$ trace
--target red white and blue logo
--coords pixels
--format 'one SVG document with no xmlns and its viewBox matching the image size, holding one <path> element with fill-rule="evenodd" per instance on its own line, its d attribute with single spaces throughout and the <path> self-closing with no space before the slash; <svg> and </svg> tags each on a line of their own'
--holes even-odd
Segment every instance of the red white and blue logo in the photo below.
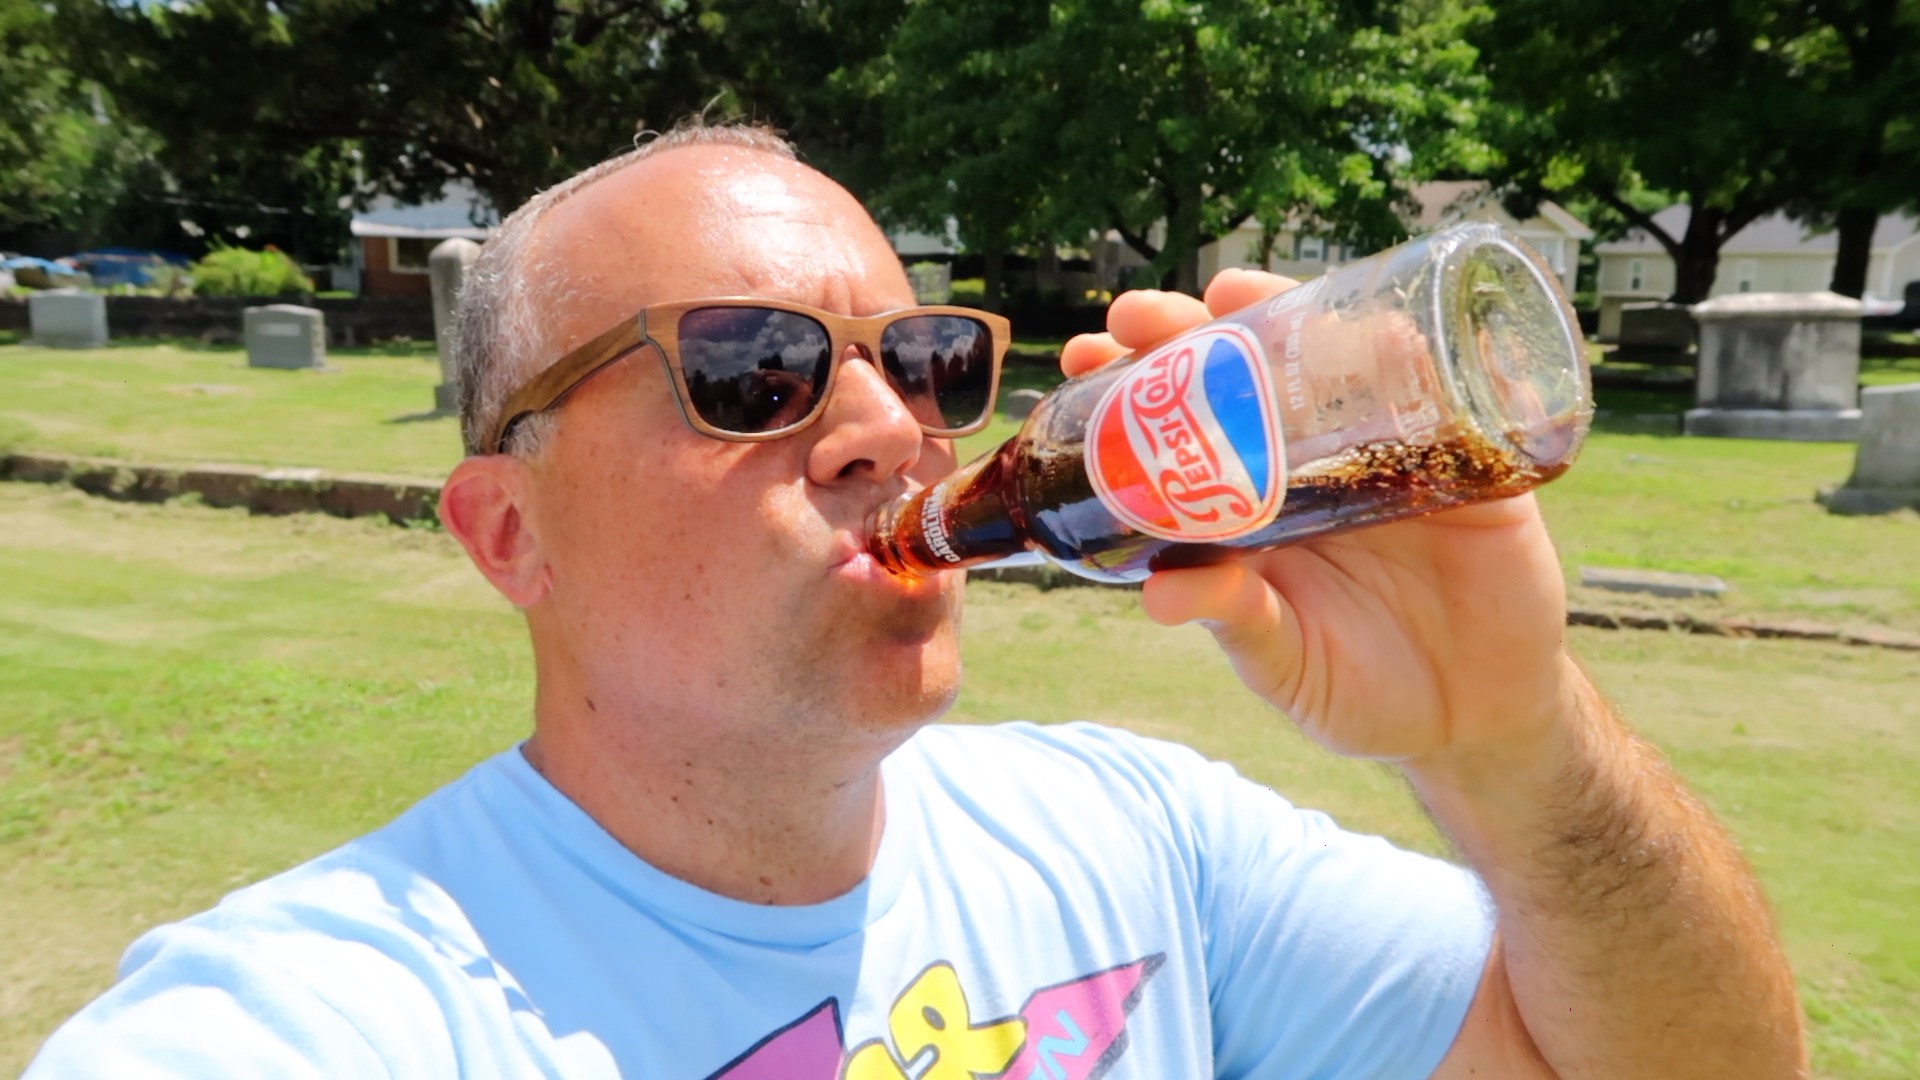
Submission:
<svg viewBox="0 0 1920 1080">
<path fill-rule="evenodd" d="M 1143 533 L 1174 541 L 1218 541 L 1248 534 L 1270 523 L 1278 513 L 1286 481 L 1285 447 L 1280 437 L 1270 367 L 1256 337 L 1236 324 L 1219 324 L 1178 340 L 1134 363 L 1095 407 L 1087 433 L 1087 468 L 1098 497 L 1117 518 Z"/>
</svg>

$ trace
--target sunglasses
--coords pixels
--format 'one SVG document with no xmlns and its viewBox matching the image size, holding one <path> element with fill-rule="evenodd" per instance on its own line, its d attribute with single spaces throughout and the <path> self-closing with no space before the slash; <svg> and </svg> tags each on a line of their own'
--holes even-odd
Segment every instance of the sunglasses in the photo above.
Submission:
<svg viewBox="0 0 1920 1080">
<path fill-rule="evenodd" d="M 654 345 L 670 377 L 681 414 L 694 430 L 720 440 L 753 442 L 793 435 L 817 420 L 850 345 L 878 367 L 927 435 L 950 438 L 975 433 L 989 421 L 1002 361 L 1010 339 L 1010 324 L 1003 316 L 967 308 L 939 306 L 914 307 L 868 317 L 844 317 L 799 304 L 757 299 L 722 298 L 654 304 L 565 355 L 511 396 L 482 449 L 503 454 L 514 427 L 528 416 L 554 409 L 596 373 L 642 346 Z"/>
</svg>

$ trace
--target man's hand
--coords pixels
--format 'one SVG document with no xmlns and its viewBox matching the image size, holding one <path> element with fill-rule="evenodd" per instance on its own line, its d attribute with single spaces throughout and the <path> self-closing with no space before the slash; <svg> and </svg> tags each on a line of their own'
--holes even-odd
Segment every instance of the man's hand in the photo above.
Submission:
<svg viewBox="0 0 1920 1080">
<path fill-rule="evenodd" d="M 1567 700 L 1569 671 L 1561 660 L 1566 597 L 1558 560 L 1531 495 L 1320 539 L 1214 566 L 1157 573 L 1145 586 L 1147 614 L 1164 625 L 1198 621 L 1214 633 L 1246 685 L 1327 747 L 1343 754 L 1411 763 L 1468 751 L 1522 750 L 1540 737 Z M 1238 310 L 1293 286 L 1289 280 L 1260 272 L 1227 271 L 1213 280 L 1204 305 L 1182 294 L 1139 291 L 1122 294 L 1109 313 L 1109 334 L 1076 337 L 1063 351 L 1062 364 L 1070 375 L 1147 348 L 1212 316 Z"/>
<path fill-rule="evenodd" d="M 1300 544 L 1216 566 L 1157 573 L 1145 584 L 1145 610 L 1160 623 L 1202 622 L 1214 633 L 1245 683 L 1326 746 L 1345 754 L 1397 761 L 1423 802 L 1485 883 L 1497 910 L 1497 941 L 1467 1022 L 1435 1077 L 1503 1076 L 1564 1080 L 1799 1077 L 1806 1062 L 1793 986 L 1763 898 L 1734 843 L 1654 751 L 1622 726 L 1564 650 L 1565 596 L 1559 563 L 1531 496 L 1473 506 Z M 1062 368 L 1073 375 L 1284 290 L 1290 283 L 1262 272 L 1227 271 L 1210 285 L 1205 303 L 1167 292 L 1123 293 L 1109 313 L 1109 334 L 1077 336 L 1063 349 Z"/>
</svg>

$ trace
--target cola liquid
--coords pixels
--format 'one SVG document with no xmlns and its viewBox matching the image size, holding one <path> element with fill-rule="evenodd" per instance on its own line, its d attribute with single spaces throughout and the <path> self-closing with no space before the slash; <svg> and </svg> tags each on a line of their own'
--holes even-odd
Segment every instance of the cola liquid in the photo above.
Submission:
<svg viewBox="0 0 1920 1080">
<path fill-rule="evenodd" d="M 1030 550 L 1084 577 L 1110 582 L 1138 581 L 1153 570 L 1213 563 L 1239 554 L 1527 491 L 1565 471 L 1576 455 L 1592 413 L 1583 341 L 1557 280 L 1533 254 L 1496 226 L 1470 224 L 1369 259 L 1065 384 L 1039 403 L 1018 436 L 940 483 L 881 508 L 870 524 L 870 547 L 880 563 L 898 573 L 921 574 L 995 562 Z"/>
</svg>

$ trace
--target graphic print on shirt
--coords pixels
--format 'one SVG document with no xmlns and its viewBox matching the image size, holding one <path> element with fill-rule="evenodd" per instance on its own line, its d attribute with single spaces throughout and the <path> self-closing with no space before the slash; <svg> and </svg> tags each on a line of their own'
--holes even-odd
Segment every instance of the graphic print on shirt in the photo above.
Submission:
<svg viewBox="0 0 1920 1080">
<path fill-rule="evenodd" d="M 953 965 L 941 960 L 927 967 L 898 995 L 888 1013 L 888 1034 L 844 1051 L 838 1000 L 827 999 L 790 1024 L 766 1036 L 707 1080 L 1094 1080 L 1102 1076 L 1127 1049 L 1127 1020 L 1147 983 L 1165 960 L 1164 953 L 1154 955 L 1034 991 L 1017 1014 L 999 1019 L 976 1020 Z"/>
</svg>

